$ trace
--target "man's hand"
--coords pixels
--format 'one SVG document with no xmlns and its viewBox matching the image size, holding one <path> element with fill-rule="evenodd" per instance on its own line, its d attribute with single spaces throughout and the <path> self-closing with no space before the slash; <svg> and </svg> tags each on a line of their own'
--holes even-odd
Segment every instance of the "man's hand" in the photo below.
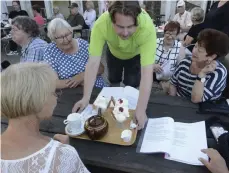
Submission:
<svg viewBox="0 0 229 173">
<path fill-rule="evenodd" d="M 73 77 L 72 78 L 67 80 L 66 83 L 67 87 L 70 88 L 75 88 L 83 82 L 84 76 L 82 74 L 78 74 L 80 75 L 77 75 Z"/>
<path fill-rule="evenodd" d="M 162 73 L 163 71 L 163 70 L 159 64 L 154 64 L 153 66 L 154 72 L 158 73 Z"/>
<path fill-rule="evenodd" d="M 208 161 L 202 158 L 198 159 L 213 173 L 229 173 L 229 171 L 226 165 L 226 163 L 224 159 L 222 157 L 218 152 L 217 150 L 213 149 L 209 148 L 211 149 L 205 149 L 201 150 L 203 153 L 207 154 L 210 159 L 210 161 Z"/>
<path fill-rule="evenodd" d="M 64 144 L 69 144 L 69 136 L 60 134 L 55 134 L 53 138 L 53 139 L 58 141 Z"/>
<path fill-rule="evenodd" d="M 207 74 L 214 71 L 215 70 L 217 65 L 216 62 L 217 61 L 212 61 L 212 62 L 204 67 L 199 74 L 199 77 L 205 77 L 206 75 Z"/>
<path fill-rule="evenodd" d="M 75 104 L 72 110 L 73 113 L 78 112 L 79 112 L 83 111 L 85 107 L 89 104 L 89 100 L 87 99 L 83 99 L 85 98 L 82 99 L 76 103 Z"/>
<path fill-rule="evenodd" d="M 138 130 L 143 129 L 145 125 L 145 123 L 146 123 L 148 118 L 147 117 L 146 113 L 144 112 L 140 112 L 139 110 L 139 113 L 137 109 L 135 114 L 136 122 L 138 125 Z"/>
</svg>

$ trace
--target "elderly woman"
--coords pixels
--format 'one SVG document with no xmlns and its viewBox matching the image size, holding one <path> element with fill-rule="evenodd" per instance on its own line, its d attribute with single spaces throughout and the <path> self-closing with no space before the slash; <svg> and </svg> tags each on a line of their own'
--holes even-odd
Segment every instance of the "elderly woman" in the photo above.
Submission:
<svg viewBox="0 0 229 173">
<path fill-rule="evenodd" d="M 19 61 L 24 62 L 39 62 L 43 60 L 43 56 L 45 48 L 47 45 L 47 43 L 43 40 L 39 38 L 39 28 L 35 21 L 32 19 L 26 16 L 19 16 L 15 18 L 14 18 L 12 22 L 12 28 L 11 32 L 13 41 L 15 42 L 22 47 L 21 60 Z"/>
<path fill-rule="evenodd" d="M 154 70 L 154 77 L 155 81 L 159 82 L 165 92 L 168 92 L 169 84 L 169 80 L 172 75 L 174 72 L 177 64 L 182 55 L 182 51 L 184 49 L 181 45 L 181 43 L 176 40 L 177 35 L 178 35 L 180 30 L 180 26 L 178 22 L 171 21 L 165 26 L 164 31 L 164 38 L 158 38 L 157 41 L 156 55 L 155 59 Z"/>
<path fill-rule="evenodd" d="M 59 18 L 64 19 L 64 18 L 63 14 L 61 14 L 58 6 L 57 6 L 53 8 L 53 13 L 54 13 L 52 17 L 52 19 Z"/>
<path fill-rule="evenodd" d="M 15 173 L 15 169 L 25 173 L 36 172 L 48 173 L 51 172 L 59 173 L 64 172 L 87 173 L 88 171 L 85 167 L 80 159 L 76 150 L 69 145 L 63 143 L 63 138 L 67 144 L 67 141 L 64 135 L 55 135 L 53 139 L 40 133 L 39 128 L 41 121 L 51 118 L 54 109 L 57 103 L 57 98 L 58 94 L 55 92 L 56 84 L 56 79 L 57 77 L 55 73 L 47 64 L 37 63 L 19 63 L 11 66 L 1 73 L 1 77 L 2 81 L 1 85 L 3 92 L 1 94 L 1 114 L 9 119 L 8 129 L 1 135 L 1 173 Z M 59 139 L 62 143 L 58 142 Z"/>
<path fill-rule="evenodd" d="M 169 94 L 173 96 L 177 95 L 191 99 L 193 103 L 205 102 L 205 101 L 218 99 L 221 95 L 226 86 L 227 70 L 217 59 L 220 57 L 224 57 L 229 51 L 229 39 L 226 34 L 216 30 L 212 29 L 206 29 L 201 31 L 198 37 L 197 42 L 194 48 L 192 53 L 192 57 L 188 57 L 182 60 L 179 64 L 176 70 L 171 79 L 171 83 L 169 91 Z"/>
<path fill-rule="evenodd" d="M 47 46 L 44 55 L 44 60 L 50 64 L 53 69 L 57 72 L 59 79 L 57 83 L 57 88 L 72 88 L 77 86 L 83 84 L 85 67 L 89 57 L 88 48 L 88 44 L 85 40 L 72 38 L 72 30 L 70 25 L 64 20 L 58 18 L 51 21 L 48 26 L 48 35 L 53 42 Z M 105 69 L 101 63 L 99 70 L 97 79 L 94 86 L 101 88 L 107 85 L 106 84 L 103 79 L 101 75 Z"/>
<path fill-rule="evenodd" d="M 86 25 L 91 29 L 96 19 L 96 11 L 94 9 L 94 5 L 93 1 L 86 1 L 86 9 L 83 16 L 85 21 Z"/>
<path fill-rule="evenodd" d="M 188 48 L 192 53 L 192 50 L 194 46 L 195 45 L 191 45 L 191 44 L 195 44 L 197 41 L 198 34 L 204 29 L 205 29 L 205 24 L 203 22 L 205 14 L 204 15 L 204 10 L 199 7 L 196 7 L 191 10 L 191 16 L 192 22 L 193 24 L 185 38 L 184 42 L 183 43 L 183 44 L 185 47 L 188 46 Z M 190 45 L 192 46 L 189 46 Z"/>
</svg>

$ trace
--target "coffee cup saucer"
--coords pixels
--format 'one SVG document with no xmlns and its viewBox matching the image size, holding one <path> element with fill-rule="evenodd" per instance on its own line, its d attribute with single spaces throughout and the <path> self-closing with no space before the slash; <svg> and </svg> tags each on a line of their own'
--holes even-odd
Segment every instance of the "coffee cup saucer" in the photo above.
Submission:
<svg viewBox="0 0 229 173">
<path fill-rule="evenodd" d="M 73 132 L 69 130 L 68 125 L 68 123 L 65 128 L 65 133 L 70 136 L 78 136 L 84 133 L 85 131 L 84 127 L 84 123 L 82 123 L 80 128 Z"/>
</svg>

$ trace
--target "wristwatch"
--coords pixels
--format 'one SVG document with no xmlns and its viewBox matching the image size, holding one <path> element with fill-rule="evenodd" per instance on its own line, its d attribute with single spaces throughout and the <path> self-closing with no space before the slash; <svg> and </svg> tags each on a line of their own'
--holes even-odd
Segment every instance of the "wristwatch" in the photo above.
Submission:
<svg viewBox="0 0 229 173">
<path fill-rule="evenodd" d="M 205 77 L 199 78 L 201 77 L 197 76 L 197 80 L 201 82 L 201 83 L 205 83 L 206 79 Z"/>
</svg>

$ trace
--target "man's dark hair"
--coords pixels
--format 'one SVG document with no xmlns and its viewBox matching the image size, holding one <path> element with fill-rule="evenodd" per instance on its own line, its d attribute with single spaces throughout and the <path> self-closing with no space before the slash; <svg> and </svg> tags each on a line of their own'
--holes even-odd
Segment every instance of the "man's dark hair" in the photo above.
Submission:
<svg viewBox="0 0 229 173">
<path fill-rule="evenodd" d="M 215 54 L 217 55 L 217 58 L 222 57 L 228 54 L 229 50 L 229 38 L 225 33 L 218 31 L 214 29 L 204 29 L 199 33 L 197 41 L 200 46 L 205 48 L 208 56 Z"/>
<path fill-rule="evenodd" d="M 38 5 L 36 4 L 32 6 L 32 8 L 33 10 L 38 12 L 39 14 L 41 11 L 41 7 Z"/>
<path fill-rule="evenodd" d="M 12 5 L 14 1 L 15 2 L 20 6 L 20 1 L 16 0 L 13 0 L 12 3 Z"/>
<path fill-rule="evenodd" d="M 18 29 L 22 30 L 26 33 L 30 35 L 32 37 L 38 37 L 40 33 L 39 31 L 39 27 L 36 22 L 32 19 L 26 16 L 19 16 L 15 18 L 14 18 L 12 22 L 12 25 L 15 25 Z"/>
<path fill-rule="evenodd" d="M 122 14 L 126 16 L 130 16 L 134 19 L 134 23 L 137 27 L 137 18 L 138 16 L 141 12 L 141 8 L 138 1 L 114 1 L 110 6 L 108 9 L 108 11 L 110 15 L 112 21 L 113 23 L 117 22 L 115 20 L 115 14 L 118 13 Z"/>
</svg>

